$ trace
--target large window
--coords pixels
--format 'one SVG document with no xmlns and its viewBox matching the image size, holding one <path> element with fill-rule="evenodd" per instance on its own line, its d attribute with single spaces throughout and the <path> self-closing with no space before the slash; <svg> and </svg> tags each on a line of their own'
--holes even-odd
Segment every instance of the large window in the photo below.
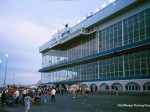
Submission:
<svg viewBox="0 0 150 112">
<path fill-rule="evenodd" d="M 123 77 L 123 59 L 122 58 L 124 57 L 120 56 L 119 57 L 115 57 L 103 60 L 100 60 L 99 63 L 99 78 L 102 79 L 116 78 Z"/>
<path fill-rule="evenodd" d="M 51 50 L 43 54 L 42 59 L 42 66 L 43 68 L 49 66 L 65 62 L 69 61 L 83 57 L 94 54 L 98 52 L 98 43 L 97 39 L 99 38 L 96 38 L 95 33 L 94 35 L 88 36 L 84 38 L 79 41 L 73 43 L 65 46 L 63 46 L 58 50 Z"/>
<path fill-rule="evenodd" d="M 101 79 L 99 80 L 116 79 L 126 77 L 126 78 L 130 77 L 149 76 L 150 76 L 150 50 L 146 51 L 145 51 L 129 54 L 124 55 L 110 58 L 96 61 L 94 62 L 87 63 L 80 65 L 75 66 L 59 70 L 50 72 L 48 73 L 43 73 L 42 76 L 42 82 L 47 82 L 72 81 L 77 81 L 90 80 L 94 80 Z"/>
<path fill-rule="evenodd" d="M 142 12 L 124 20 L 113 25 L 104 29 L 99 32 L 99 50 L 100 52 L 103 51 L 119 47 L 121 46 L 130 44 L 150 38 L 150 9 L 149 9 Z"/>
<path fill-rule="evenodd" d="M 99 34 L 99 51 L 103 51 L 111 49 L 122 46 L 122 22 L 120 22 L 107 28 L 100 31 Z"/>
<path fill-rule="evenodd" d="M 97 33 L 99 33 L 99 37 L 96 37 L 96 34 L 93 34 L 85 37 L 79 40 L 74 42 L 74 43 L 63 46 L 59 49 L 55 50 L 51 50 L 43 54 L 42 61 L 42 67 L 45 67 L 73 60 L 90 55 L 103 51 L 109 50 L 112 49 L 126 45 L 130 44 L 150 38 L 150 9 L 148 9 L 144 11 L 131 17 L 117 23 L 102 30 Z M 132 70 L 130 74 L 134 74 Z M 133 67 L 132 62 L 130 67 Z M 98 48 L 99 46 L 99 50 L 98 52 Z"/>
<path fill-rule="evenodd" d="M 141 52 L 135 53 L 127 55 L 124 56 L 125 74 L 126 77 L 143 76 L 148 76 L 146 75 L 150 74 L 150 51 L 143 51 Z"/>
<path fill-rule="evenodd" d="M 148 9 L 144 11 L 131 17 L 119 22 L 104 29 L 98 32 L 99 36 L 100 37 L 96 37 L 96 34 L 92 34 L 86 37 L 74 42 L 74 43 L 63 46 L 59 49 L 55 50 L 51 50 L 47 52 L 42 54 L 42 67 L 46 67 L 65 62 L 74 60 L 90 55 L 100 52 L 131 44 L 134 43 L 150 38 L 150 9 Z M 104 80 L 109 79 L 113 79 L 126 77 L 130 77 L 149 76 L 150 74 L 150 51 L 141 51 L 143 52 L 139 52 L 130 54 L 123 54 L 120 56 L 104 59 L 76 66 L 70 67 L 47 73 L 42 73 L 42 82 L 44 83 L 49 82 L 70 81 L 92 80 L 100 79 Z M 128 90 L 132 89 L 131 85 L 130 87 L 129 85 Z M 137 86 L 132 88 L 137 89 Z M 99 50 L 98 52 L 98 48 L 99 46 Z"/>
</svg>

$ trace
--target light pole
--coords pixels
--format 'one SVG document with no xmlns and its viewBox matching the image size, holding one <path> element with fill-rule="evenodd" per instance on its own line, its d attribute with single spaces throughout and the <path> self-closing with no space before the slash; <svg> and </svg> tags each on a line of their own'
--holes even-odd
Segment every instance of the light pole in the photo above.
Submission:
<svg viewBox="0 0 150 112">
<path fill-rule="evenodd" d="M 6 78 L 7 66 L 7 62 L 8 54 L 6 54 L 6 61 L 5 72 L 4 83 L 3 87 L 5 87 Z"/>
<path fill-rule="evenodd" d="M 2 61 L 0 59 L 0 72 L 1 70 L 1 65 Z"/>
</svg>

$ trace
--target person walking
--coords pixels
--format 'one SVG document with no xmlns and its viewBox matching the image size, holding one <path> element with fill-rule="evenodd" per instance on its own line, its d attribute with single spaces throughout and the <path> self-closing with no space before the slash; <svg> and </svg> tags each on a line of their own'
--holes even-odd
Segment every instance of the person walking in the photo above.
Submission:
<svg viewBox="0 0 150 112">
<path fill-rule="evenodd" d="M 76 89 L 77 88 L 73 87 L 72 94 L 73 94 L 73 98 L 76 98 Z"/>
<path fill-rule="evenodd" d="M 42 92 L 41 88 L 38 88 L 38 96 L 41 96 L 41 92 Z"/>
<path fill-rule="evenodd" d="M 51 101 L 54 101 L 55 103 L 55 98 L 56 90 L 53 88 L 51 92 Z"/>
<path fill-rule="evenodd" d="M 85 92 L 86 94 L 86 98 L 90 97 L 89 96 L 90 89 L 88 88 L 87 87 Z"/>
<path fill-rule="evenodd" d="M 115 93 L 117 97 L 118 95 L 118 87 L 115 87 L 116 91 Z"/>
<path fill-rule="evenodd" d="M 4 103 L 6 99 L 6 96 L 5 91 L 3 91 L 1 96 L 2 108 L 4 105 Z"/>
<path fill-rule="evenodd" d="M 25 88 L 23 91 L 23 101 L 27 93 L 27 89 Z"/>
<path fill-rule="evenodd" d="M 80 90 L 81 92 L 80 87 L 78 87 L 76 91 L 77 95 L 77 99 L 79 99 L 80 95 Z"/>
<path fill-rule="evenodd" d="M 43 97 L 45 104 L 47 101 L 47 91 L 45 90 L 42 92 L 44 93 Z"/>
<path fill-rule="evenodd" d="M 60 88 L 61 92 L 61 94 L 62 96 L 64 92 L 64 88 L 62 87 Z"/>
<path fill-rule="evenodd" d="M 25 112 L 29 112 L 30 108 L 30 101 L 34 102 L 29 95 L 29 93 L 25 96 L 24 100 L 25 108 Z"/>
<path fill-rule="evenodd" d="M 19 97 L 19 93 L 18 88 L 14 94 L 14 97 L 16 102 L 14 103 L 18 104 Z"/>
</svg>

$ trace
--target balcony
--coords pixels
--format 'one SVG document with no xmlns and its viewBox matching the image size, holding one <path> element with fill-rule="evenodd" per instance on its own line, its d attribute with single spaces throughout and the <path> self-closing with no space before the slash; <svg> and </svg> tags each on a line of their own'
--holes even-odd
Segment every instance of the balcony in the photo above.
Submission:
<svg viewBox="0 0 150 112">
<path fill-rule="evenodd" d="M 88 35 L 90 35 L 96 32 L 97 30 L 95 27 L 92 31 L 88 31 L 84 28 L 82 28 L 75 31 L 76 32 L 69 33 L 65 35 L 61 36 L 62 37 L 58 40 L 51 42 L 53 41 L 50 41 L 46 43 L 42 46 L 39 48 L 39 52 L 41 53 L 48 50 L 49 49 L 56 49 L 60 47 L 65 44 L 66 45 L 70 43 L 79 39 L 79 38 L 83 38 L 87 36 Z"/>
</svg>

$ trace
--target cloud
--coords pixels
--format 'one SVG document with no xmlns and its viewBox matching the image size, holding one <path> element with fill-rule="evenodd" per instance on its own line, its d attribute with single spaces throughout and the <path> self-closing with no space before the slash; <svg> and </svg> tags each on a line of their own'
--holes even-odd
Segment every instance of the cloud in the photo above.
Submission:
<svg viewBox="0 0 150 112">
<path fill-rule="evenodd" d="M 0 33 L 2 34 L 6 34 L 4 35 L 9 37 L 4 39 L 9 41 L 8 42 L 10 43 L 9 39 L 10 41 L 11 39 L 11 43 L 16 43 L 17 41 L 17 45 L 23 44 L 22 43 L 22 42 L 27 45 L 32 44 L 33 46 L 42 44 L 49 40 L 51 35 L 52 35 L 53 31 L 51 32 L 50 33 L 50 29 L 42 26 L 31 21 L 23 20 L 18 18 L 14 18 L 8 19 L 9 18 L 4 18 L 0 20 Z M 20 41 L 21 43 L 19 43 Z M 27 47 L 29 46 L 25 46 Z"/>
<path fill-rule="evenodd" d="M 14 84 L 13 83 L 17 84 L 21 84 L 26 85 L 35 84 L 39 81 L 40 77 L 40 74 L 34 73 L 22 73 L 18 74 L 15 74 L 14 76 L 14 74 L 7 76 L 7 78 L 6 82 L 10 84 Z"/>
<path fill-rule="evenodd" d="M 19 74 L 15 76 L 17 81 L 18 79 L 18 83 L 22 83 L 26 84 L 26 83 L 30 84 L 35 83 L 40 79 L 39 74 L 41 73 L 37 73 L 38 69 L 40 69 L 41 65 L 41 57 L 42 57 L 38 50 L 41 45 L 47 41 L 49 41 L 51 36 L 57 30 L 55 29 L 50 32 L 51 29 L 48 28 L 40 25 L 34 22 L 20 19 L 18 18 L 9 18 L 11 19 L 5 18 L 1 18 L 0 21 L 0 46 L 1 44 L 0 53 L 0 59 L 1 57 L 3 63 L 1 72 L 3 72 L 2 74 L 4 73 L 5 59 L 5 55 L 3 54 L 7 53 L 9 54 L 8 61 L 7 75 L 8 79 L 7 81 L 8 83 L 12 83 L 11 79 L 10 77 L 9 79 L 9 74 L 11 78 L 11 76 L 13 74 Z M 3 76 L 0 77 L 3 78 Z"/>
</svg>

